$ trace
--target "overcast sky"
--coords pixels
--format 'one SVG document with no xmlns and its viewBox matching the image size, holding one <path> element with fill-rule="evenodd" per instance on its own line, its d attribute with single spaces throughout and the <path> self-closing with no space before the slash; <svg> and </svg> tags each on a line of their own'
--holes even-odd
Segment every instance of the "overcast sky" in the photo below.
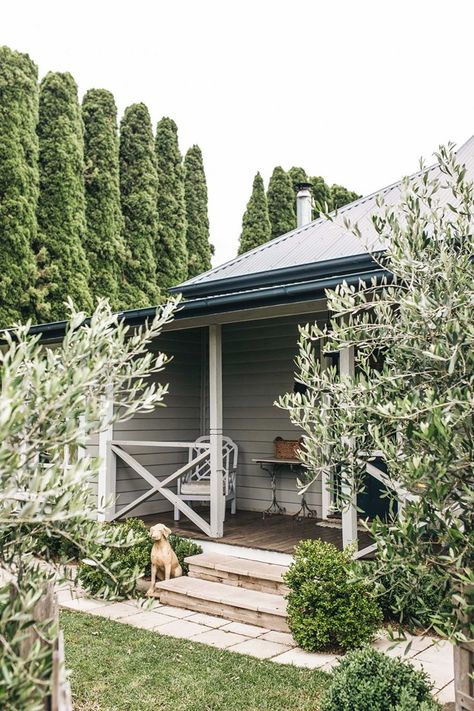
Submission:
<svg viewBox="0 0 474 711">
<path fill-rule="evenodd" d="M 78 83 L 81 96 L 90 87 L 104 87 L 114 92 L 120 115 L 128 104 L 141 101 L 148 105 L 154 124 L 165 114 L 177 121 L 182 152 L 197 142 L 203 151 L 208 182 L 212 242 L 216 245 L 215 265 L 235 256 L 243 214 L 254 174 L 259 170 L 267 183 L 274 165 L 301 165 L 308 171 L 366 195 L 417 169 L 419 156 L 430 157 L 439 144 L 452 140 L 460 144 L 474 133 L 474 62 L 472 54 L 474 7 L 468 0 L 398 0 L 390 3 L 373 0 L 300 0 L 296 2 L 277 0 L 136 0 L 125 2 L 106 0 L 18 0 L 2 3 L 0 19 L 0 43 L 30 54 L 43 76 L 49 70 L 70 71 Z"/>
</svg>

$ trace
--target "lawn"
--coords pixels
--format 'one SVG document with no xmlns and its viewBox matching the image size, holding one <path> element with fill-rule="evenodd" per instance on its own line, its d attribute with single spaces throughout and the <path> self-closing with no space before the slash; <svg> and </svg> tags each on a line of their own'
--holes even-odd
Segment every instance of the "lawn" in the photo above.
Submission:
<svg viewBox="0 0 474 711">
<path fill-rule="evenodd" d="M 64 610 L 61 614 L 61 626 L 64 630 L 67 668 L 71 670 L 71 681 L 75 711 L 292 711 L 318 711 L 318 700 L 329 677 L 321 672 L 280 665 L 157 634 L 98 617 Z"/>
</svg>

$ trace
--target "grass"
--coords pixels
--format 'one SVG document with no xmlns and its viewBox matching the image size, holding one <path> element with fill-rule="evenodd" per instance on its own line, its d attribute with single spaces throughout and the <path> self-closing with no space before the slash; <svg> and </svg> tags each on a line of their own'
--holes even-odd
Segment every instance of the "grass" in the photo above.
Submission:
<svg viewBox="0 0 474 711">
<path fill-rule="evenodd" d="M 329 678 L 326 673 L 280 665 L 213 648 L 200 644 L 167 637 L 95 616 L 65 610 L 61 615 L 61 626 L 64 630 L 66 664 L 71 673 L 70 677 L 75 711 L 292 711 L 316 711 L 319 707 L 318 700 Z"/>
</svg>

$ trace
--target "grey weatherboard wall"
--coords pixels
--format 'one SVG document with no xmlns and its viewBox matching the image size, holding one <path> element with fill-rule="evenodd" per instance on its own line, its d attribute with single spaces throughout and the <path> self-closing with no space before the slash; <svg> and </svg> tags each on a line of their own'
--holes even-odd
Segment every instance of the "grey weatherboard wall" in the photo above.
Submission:
<svg viewBox="0 0 474 711">
<path fill-rule="evenodd" d="M 114 427 L 114 440 L 194 441 L 200 434 L 201 426 L 201 329 L 163 333 L 156 341 L 156 349 L 172 356 L 172 360 L 156 377 L 159 382 L 169 384 L 169 392 L 164 401 L 165 407 L 159 407 L 153 413 L 139 415 L 126 422 L 118 424 Z M 174 449 L 127 447 L 128 451 L 155 476 L 161 479 L 177 470 L 188 459 L 188 450 Z M 135 499 L 150 488 L 143 478 L 118 459 L 116 484 L 117 510 Z M 161 512 L 171 509 L 171 505 L 160 494 L 156 494 L 127 515 L 135 516 Z"/>
<path fill-rule="evenodd" d="M 273 404 L 280 395 L 293 389 L 299 325 L 314 321 L 317 315 L 283 317 L 224 325 L 222 330 L 223 350 L 223 431 L 239 445 L 239 461 L 237 485 L 238 509 L 262 511 L 270 504 L 270 478 L 252 459 L 273 454 L 273 440 L 277 436 L 296 440 L 302 433 L 291 425 L 287 412 L 279 409 Z M 208 432 L 207 328 L 174 331 L 163 334 L 156 342 L 156 347 L 174 358 L 157 379 L 170 385 L 165 407 L 147 415 L 141 415 L 115 427 L 114 439 L 131 440 L 193 441 L 199 436 Z M 154 476 L 163 477 L 171 473 L 187 460 L 187 450 L 176 450 L 127 448 Z M 117 469 L 118 508 L 128 503 L 147 489 L 146 482 L 122 462 Z M 278 478 L 278 500 L 290 513 L 295 513 L 301 504 L 296 485 L 296 472 Z M 171 509 L 171 505 L 159 495 L 155 495 L 144 504 L 129 513 L 133 516 L 157 513 Z M 307 502 L 321 514 L 321 485 L 317 481 L 307 494 Z"/>
<path fill-rule="evenodd" d="M 262 511 L 270 504 L 270 476 L 251 460 L 260 457 L 273 456 L 273 441 L 277 435 L 287 439 L 298 439 L 302 433 L 290 423 L 288 413 L 273 405 L 280 395 L 293 390 L 295 365 L 294 360 L 297 353 L 298 325 L 316 320 L 316 316 L 305 315 L 295 317 L 277 318 L 225 325 L 223 329 L 223 373 L 224 433 L 231 437 L 239 446 L 239 463 L 237 485 L 238 509 Z M 289 472 L 283 476 L 278 475 L 277 492 L 279 503 L 287 509 L 287 513 L 294 513 L 299 509 L 301 498 L 297 493 L 296 480 L 297 474 Z M 321 514 L 321 485 L 317 480 L 306 495 L 307 502 Z"/>
</svg>

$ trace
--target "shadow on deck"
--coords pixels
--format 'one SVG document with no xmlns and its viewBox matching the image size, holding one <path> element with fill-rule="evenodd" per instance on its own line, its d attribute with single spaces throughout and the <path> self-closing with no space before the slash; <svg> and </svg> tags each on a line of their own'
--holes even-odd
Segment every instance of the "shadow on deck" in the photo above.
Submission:
<svg viewBox="0 0 474 711">
<path fill-rule="evenodd" d="M 210 538 L 194 524 L 183 516 L 179 522 L 173 522 L 173 511 L 139 517 L 149 526 L 159 523 L 167 525 L 175 534 L 201 540 L 211 540 L 221 543 L 292 554 L 296 544 L 303 539 L 319 539 L 333 544 L 342 550 L 342 532 L 340 527 L 328 527 L 320 524 L 317 520 L 308 518 L 298 521 L 291 516 L 283 515 L 274 516 L 263 519 L 261 512 L 239 510 L 234 516 L 227 514 L 224 526 L 224 537 L 217 539 Z M 359 549 L 372 544 L 371 535 L 364 531 L 359 531 Z"/>
</svg>

